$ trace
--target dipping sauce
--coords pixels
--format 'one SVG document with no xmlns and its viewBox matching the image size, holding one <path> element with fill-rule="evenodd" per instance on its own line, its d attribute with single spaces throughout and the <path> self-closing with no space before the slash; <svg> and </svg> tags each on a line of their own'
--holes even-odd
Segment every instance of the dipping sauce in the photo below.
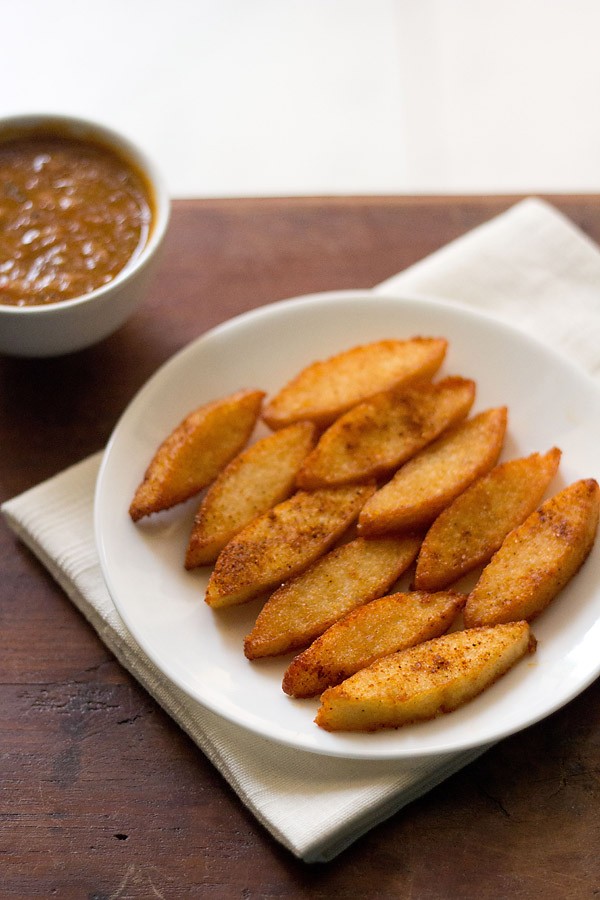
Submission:
<svg viewBox="0 0 600 900">
<path fill-rule="evenodd" d="M 117 153 L 99 143 L 67 137 L 36 135 L 0 141 L 0 304 L 16 306 L 40 306 L 66 300 L 88 293 L 111 281 L 146 245 L 152 225 L 152 205 L 150 192 L 141 175 Z"/>
</svg>

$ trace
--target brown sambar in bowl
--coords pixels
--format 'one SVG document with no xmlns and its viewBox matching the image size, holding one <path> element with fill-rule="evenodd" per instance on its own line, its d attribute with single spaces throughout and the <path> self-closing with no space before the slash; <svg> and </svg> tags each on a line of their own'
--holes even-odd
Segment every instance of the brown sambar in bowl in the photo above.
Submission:
<svg viewBox="0 0 600 900">
<path fill-rule="evenodd" d="M 0 140 L 0 305 L 37 306 L 55 303 L 87 294 L 108 283 L 142 252 L 147 243 L 153 222 L 153 198 L 151 189 L 135 165 L 113 149 L 97 140 L 50 132 L 33 132 Z"/>
</svg>

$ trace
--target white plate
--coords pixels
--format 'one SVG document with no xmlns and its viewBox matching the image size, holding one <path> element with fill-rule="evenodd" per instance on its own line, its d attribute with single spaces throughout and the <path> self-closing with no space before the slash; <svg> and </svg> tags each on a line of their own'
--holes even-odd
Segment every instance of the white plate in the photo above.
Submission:
<svg viewBox="0 0 600 900">
<path fill-rule="evenodd" d="M 433 721 L 378 734 L 329 734 L 312 723 L 318 700 L 292 700 L 281 691 L 281 677 L 289 658 L 250 663 L 243 655 L 242 643 L 257 614 L 257 604 L 214 612 L 203 601 L 207 570 L 185 572 L 182 561 L 197 500 L 135 526 L 127 514 L 129 502 L 157 445 L 191 408 L 244 387 L 258 387 L 272 393 L 303 365 L 351 346 L 384 337 L 446 336 L 451 344 L 442 372 L 473 377 L 479 386 L 474 410 L 505 404 L 509 406 L 509 429 L 503 459 L 559 446 L 564 451 L 560 471 L 550 493 L 580 477 L 599 477 L 600 391 L 592 380 L 552 351 L 495 320 L 448 305 L 424 300 L 407 300 L 354 292 L 322 294 L 281 302 L 238 317 L 194 341 L 159 370 L 141 390 L 121 418 L 108 445 L 97 484 L 95 526 L 102 569 L 113 601 L 134 637 L 162 672 L 192 697 L 218 714 L 267 738 L 307 751 L 353 758 L 403 758 L 450 752 L 487 744 L 540 720 L 577 695 L 600 674 L 600 584 L 598 576 L 600 541 L 582 570 L 533 626 L 539 644 L 537 653 L 521 663 L 482 695 L 459 710 Z"/>
</svg>

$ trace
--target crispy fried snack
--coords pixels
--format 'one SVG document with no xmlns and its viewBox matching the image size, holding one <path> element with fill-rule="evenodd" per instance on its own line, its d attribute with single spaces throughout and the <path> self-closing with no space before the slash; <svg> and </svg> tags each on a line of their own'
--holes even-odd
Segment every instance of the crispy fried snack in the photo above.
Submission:
<svg viewBox="0 0 600 900">
<path fill-rule="evenodd" d="M 342 616 L 356 607 L 384 594 L 415 559 L 421 541 L 413 536 L 405 538 L 367 540 L 359 538 L 339 547 L 320 559 L 306 571 L 282 586 L 271 596 L 259 614 L 253 629 L 244 642 L 244 654 L 250 659 L 280 654 L 296 648 L 305 647 Z"/>
<path fill-rule="evenodd" d="M 466 595 L 452 592 L 429 593 L 414 592 L 391 594 L 372 601 L 353 610 L 331 626 L 304 651 L 293 660 L 284 674 L 282 685 L 284 692 L 294 697 L 308 697 L 319 694 L 328 687 L 338 684 L 356 672 L 383 657 L 441 635 L 448 629 L 466 601 Z"/>
<path fill-rule="evenodd" d="M 396 728 L 406 724 L 429 719 L 454 710 L 480 693 L 505 673 L 528 652 L 534 652 L 535 642 L 527 621 L 453 632 L 380 659 L 340 684 L 324 691 L 315 722 L 328 731 L 372 731 L 384 728 Z"/>
<path fill-rule="evenodd" d="M 474 401 L 475 385 L 473 381 L 458 377 L 449 377 L 435 384 L 425 383 L 410 388 L 383 392 L 353 408 L 335 421 L 321 437 L 316 447 L 305 460 L 298 474 L 297 483 L 299 487 L 306 489 L 363 481 L 390 474 L 404 462 L 436 438 L 447 428 L 466 416 Z"/>
<path fill-rule="evenodd" d="M 375 488 L 371 485 L 360 485 L 309 492 L 299 492 L 253 520 L 227 544 L 218 557 L 207 586 L 205 600 L 213 608 L 236 605 L 262 594 L 303 571 L 320 556 L 324 554 L 356 519 L 362 506 Z"/>
<path fill-rule="evenodd" d="M 235 457 L 221 473 L 205 495 L 195 518 L 185 558 L 185 567 L 189 569 L 214 562 L 226 544 L 253 519 L 289 497 L 293 491 L 297 472 L 304 458 L 313 447 L 316 439 L 316 429 L 312 423 L 301 422 L 266 436 Z"/>
<path fill-rule="evenodd" d="M 519 527 L 509 534 L 501 547 L 484 570 L 477 584 L 469 596 L 465 610 L 465 622 L 469 627 L 507 622 L 524 619 L 530 620 L 541 613 L 579 569 L 587 557 L 594 543 L 598 526 L 600 503 L 600 489 L 594 478 L 575 482 L 548 500 Z"/>
<path fill-rule="evenodd" d="M 265 393 L 259 390 L 241 390 L 229 396 L 202 406 L 191 413 L 180 423 L 161 445 L 150 463 L 130 505 L 129 514 L 134 521 L 155 512 L 167 509 L 190 498 L 213 481 L 221 471 L 246 444 L 258 418 Z"/>
<path fill-rule="evenodd" d="M 502 447 L 506 428 L 507 414 L 506 406 L 488 410 L 452 428 L 402 466 L 390 481 L 374 494 L 361 510 L 358 525 L 359 533 L 368 536 L 422 528 L 430 525 L 440 512 L 446 507 L 476 479 L 489 471 L 496 463 Z"/>
<path fill-rule="evenodd" d="M 320 428 L 326 427 L 340 415 L 356 404 L 380 391 L 432 377 L 442 364 L 447 348 L 447 341 L 440 338 L 417 337 L 407 340 L 383 340 L 349 349 L 324 361 L 317 361 L 305 368 L 276 395 L 268 403 L 263 413 L 264 421 L 275 430 L 299 420 L 311 420 Z"/>
<path fill-rule="evenodd" d="M 537 453 L 500 464 L 475 482 L 453 501 L 436 519 L 427 533 L 418 557 L 414 582 L 415 589 L 433 591 L 442 590 L 479 565 L 487 563 L 509 532 L 523 522 L 539 504 L 559 465 L 561 453 L 559 449 L 553 448 L 544 455 Z"/>
</svg>

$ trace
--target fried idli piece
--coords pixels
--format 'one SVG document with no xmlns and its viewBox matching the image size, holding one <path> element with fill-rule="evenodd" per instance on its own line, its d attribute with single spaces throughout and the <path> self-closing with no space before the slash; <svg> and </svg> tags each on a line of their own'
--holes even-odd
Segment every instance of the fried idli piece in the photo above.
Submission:
<svg viewBox="0 0 600 900">
<path fill-rule="evenodd" d="M 233 459 L 210 487 L 196 514 L 185 557 L 185 567 L 189 569 L 214 562 L 226 544 L 253 519 L 289 497 L 294 489 L 295 478 L 302 461 L 315 444 L 317 431 L 312 423 L 301 422 L 270 434 L 259 440 Z"/>
<path fill-rule="evenodd" d="M 188 499 L 213 482 L 221 470 L 238 454 L 248 441 L 257 421 L 265 394 L 262 390 L 242 390 L 223 398 L 206 404 L 191 412 L 171 433 L 160 446 L 150 463 L 130 505 L 129 513 L 134 522 L 149 514 L 170 508 Z"/>
<path fill-rule="evenodd" d="M 322 361 L 316 361 L 304 369 L 268 402 L 263 413 L 263 420 L 275 430 L 299 420 L 311 420 L 321 429 L 329 425 L 340 415 L 358 403 L 378 392 L 432 377 L 442 364 L 447 348 L 447 342 L 444 338 L 415 337 L 407 340 L 383 340 L 354 347 Z"/>
<path fill-rule="evenodd" d="M 275 655 L 306 646 L 346 613 L 358 606 L 384 594 L 415 559 L 420 543 L 418 538 L 411 536 L 404 538 L 366 540 L 358 538 L 333 550 L 313 564 L 308 570 L 284 584 L 269 598 L 259 614 L 254 627 L 244 642 L 244 653 L 250 659 Z"/>
<path fill-rule="evenodd" d="M 473 404 L 476 384 L 471 380 L 458 377 L 448 377 L 435 384 L 425 383 L 410 388 L 383 392 L 353 408 L 338 419 L 324 432 L 315 448 L 306 458 L 298 474 L 297 486 L 308 489 L 368 480 L 389 474 L 441 434 L 444 430 L 465 417 Z"/>
<path fill-rule="evenodd" d="M 488 410 L 452 428 L 402 466 L 390 481 L 378 490 L 362 508 L 358 523 L 358 532 L 367 536 L 423 528 L 430 525 L 440 512 L 446 507 L 476 479 L 489 471 L 496 464 L 503 445 L 507 420 L 506 406 Z"/>
<path fill-rule="evenodd" d="M 372 664 L 375 660 L 431 639 L 446 632 L 464 605 L 468 595 L 451 592 L 429 593 L 421 592 L 389 594 L 355 609 L 336 622 L 291 662 L 284 674 L 282 685 L 284 692 L 294 697 L 309 697 L 323 692 L 326 688 L 338 684 L 359 670 Z"/>
<path fill-rule="evenodd" d="M 310 492 L 299 492 L 254 519 L 226 545 L 219 555 L 208 582 L 205 599 L 209 606 L 216 608 L 240 604 L 270 590 L 303 571 L 328 550 L 357 518 L 361 507 L 374 490 L 374 485 L 357 485 Z"/>
<path fill-rule="evenodd" d="M 594 478 L 575 482 L 545 502 L 516 529 L 511 532 L 485 569 L 467 601 L 465 609 L 465 622 L 469 627 L 509 622 L 522 619 L 531 620 L 542 612 L 584 563 L 595 541 L 598 525 L 600 502 L 600 489 Z"/>
<path fill-rule="evenodd" d="M 321 727 L 329 731 L 373 731 L 386 728 L 396 728 L 412 723 L 433 718 L 456 709 L 479 694 L 504 674 L 529 652 L 534 652 L 536 644 L 526 621 L 452 632 L 380 659 L 323 693 L 315 721 Z"/>
<path fill-rule="evenodd" d="M 478 566 L 487 563 L 502 543 L 508 533 L 523 522 L 538 506 L 559 466 L 561 451 L 556 447 L 544 454 L 534 453 L 527 457 L 510 460 L 497 466 L 472 484 L 461 494 L 436 518 L 426 535 L 418 556 L 413 587 L 419 590 L 435 591 L 444 589 Z"/>
</svg>

